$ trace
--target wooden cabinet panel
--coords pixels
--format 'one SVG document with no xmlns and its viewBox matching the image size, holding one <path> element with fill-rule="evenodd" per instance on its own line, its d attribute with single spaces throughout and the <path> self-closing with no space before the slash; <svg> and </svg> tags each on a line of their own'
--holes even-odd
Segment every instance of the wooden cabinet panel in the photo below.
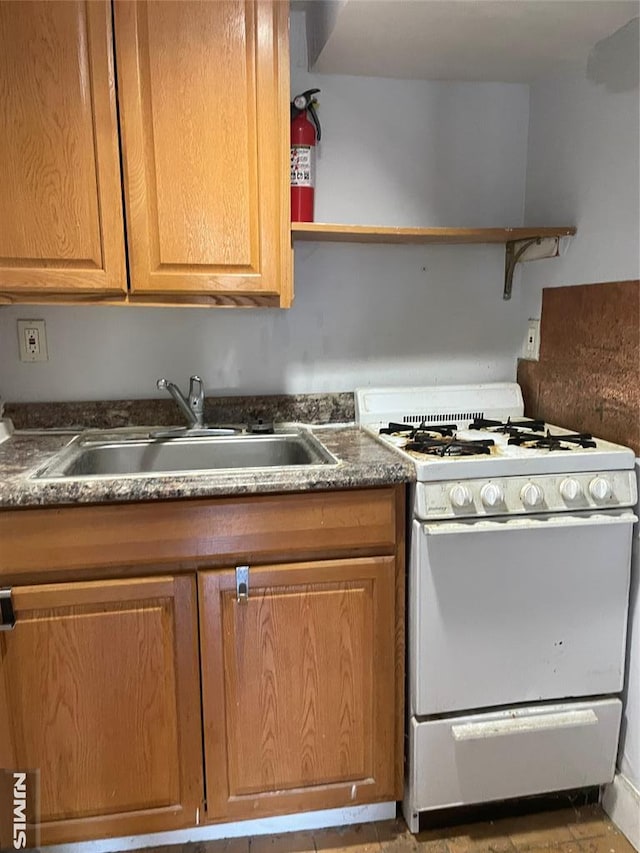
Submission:
<svg viewBox="0 0 640 853">
<path fill-rule="evenodd" d="M 110 2 L 71 0 L 54 3 L 44 0 L 26 3 L 0 2 L 0 269 L 0 290 L 15 293 L 125 292 L 126 278 L 112 39 Z"/>
<path fill-rule="evenodd" d="M 289 113 L 288 100 L 287 3 L 260 0 L 207 2 L 159 0 L 115 0 L 115 22 L 132 296 L 153 293 L 280 297 L 282 304 L 289 304 L 291 252 L 288 232 L 289 210 L 287 148 Z"/>
<path fill-rule="evenodd" d="M 195 578 L 160 578 L 20 587 L 13 590 L 17 627 L 0 637 L 0 765 L 8 769 L 40 768 L 42 843 L 55 843 L 194 825 L 203 799 Z"/>
<path fill-rule="evenodd" d="M 404 486 L 370 489 L 249 496 L 112 505 L 102 504 L 55 508 L 28 508 L 0 511 L 0 583 L 18 583 L 25 577 L 29 582 L 123 574 L 157 572 L 159 564 L 169 565 L 171 572 L 255 561 L 267 563 L 395 553 L 404 522 Z"/>
<path fill-rule="evenodd" d="M 199 590 L 206 777 L 209 819 L 238 818 L 300 810 L 337 807 L 395 798 L 395 567 L 394 556 L 259 567 L 250 571 L 248 601 L 237 602 L 235 571 L 206 572 L 199 576 Z"/>
</svg>

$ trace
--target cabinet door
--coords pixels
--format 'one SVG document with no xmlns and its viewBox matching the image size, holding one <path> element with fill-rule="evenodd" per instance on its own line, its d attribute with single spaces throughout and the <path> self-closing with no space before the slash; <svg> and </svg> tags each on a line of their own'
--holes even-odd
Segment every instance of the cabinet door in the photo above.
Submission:
<svg viewBox="0 0 640 853">
<path fill-rule="evenodd" d="M 289 232 L 288 149 L 288 4 L 277 0 L 220 0 L 213 2 L 158 0 L 115 0 L 115 27 L 132 296 L 142 299 L 150 294 L 162 294 L 165 302 L 187 294 L 213 304 L 287 304 L 290 300 L 291 249 Z"/>
<path fill-rule="evenodd" d="M 111 9 L 110 2 L 73 0 L 62 3 L 42 2 L 0 2 L 0 299 L 8 295 L 125 292 L 126 277 L 112 42 Z"/>
<path fill-rule="evenodd" d="M 249 595 L 246 601 L 237 601 L 235 571 L 207 572 L 199 576 L 199 596 L 208 819 L 235 818 L 346 806 L 395 798 L 394 777 L 395 742 L 394 621 L 394 557 L 381 557 L 261 567 L 249 571 Z"/>
<path fill-rule="evenodd" d="M 0 635 L 0 767 L 19 770 L 39 768 L 42 842 L 46 844 L 177 828 L 196 824 L 203 797 L 195 578 L 159 577 L 144 579 L 20 587 L 12 590 L 17 623 L 14 630 Z"/>
</svg>

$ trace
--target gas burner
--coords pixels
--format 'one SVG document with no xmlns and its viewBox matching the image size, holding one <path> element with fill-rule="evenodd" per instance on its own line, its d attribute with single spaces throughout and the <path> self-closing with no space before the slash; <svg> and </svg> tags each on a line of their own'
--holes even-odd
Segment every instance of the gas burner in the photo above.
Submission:
<svg viewBox="0 0 640 853">
<path fill-rule="evenodd" d="M 487 455 L 491 454 L 491 448 L 496 445 L 491 439 L 474 441 L 462 440 L 452 437 L 432 438 L 420 437 L 414 441 L 408 442 L 404 447 L 405 451 L 444 457 L 449 456 L 464 456 Z"/>
<path fill-rule="evenodd" d="M 428 438 L 432 436 L 449 436 L 453 437 L 457 428 L 456 424 L 427 425 L 425 420 L 417 426 L 407 424 L 402 424 L 390 422 L 387 427 L 380 428 L 379 433 L 385 435 L 396 435 L 405 436 L 411 440 L 424 437 Z"/>
<path fill-rule="evenodd" d="M 481 418 L 475 418 L 473 422 L 469 425 L 469 430 L 484 430 L 513 435 L 517 435 L 519 431 L 525 429 L 534 432 L 543 432 L 545 427 L 545 422 L 541 420 L 523 419 L 525 420 L 512 420 L 509 416 L 505 422 Z"/>
<path fill-rule="evenodd" d="M 514 445 L 532 449 L 547 449 L 551 451 L 561 450 L 562 451 L 569 451 L 573 450 L 577 447 L 584 448 L 595 448 L 596 444 L 591 435 L 587 433 L 583 434 L 576 434 L 556 435 L 547 430 L 545 436 L 540 436 L 533 432 L 529 433 L 523 432 L 512 434 L 507 443 L 510 445 Z"/>
</svg>

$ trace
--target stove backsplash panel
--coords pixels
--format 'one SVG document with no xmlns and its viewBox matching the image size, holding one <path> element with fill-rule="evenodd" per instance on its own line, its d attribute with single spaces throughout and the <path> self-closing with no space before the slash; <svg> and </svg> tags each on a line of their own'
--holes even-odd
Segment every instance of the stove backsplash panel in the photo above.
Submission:
<svg viewBox="0 0 640 853">
<path fill-rule="evenodd" d="M 520 360 L 518 368 L 518 381 L 522 389 L 525 402 L 525 412 L 529 417 L 540 418 L 580 432 L 590 432 L 599 437 L 631 447 L 640 457 L 640 280 L 543 289 L 540 340 L 540 358 L 539 362 Z"/>
</svg>

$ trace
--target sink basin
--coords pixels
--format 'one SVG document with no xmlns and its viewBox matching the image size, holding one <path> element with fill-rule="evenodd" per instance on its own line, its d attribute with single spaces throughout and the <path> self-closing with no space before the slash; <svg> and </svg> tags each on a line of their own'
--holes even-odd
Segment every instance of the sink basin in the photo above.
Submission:
<svg viewBox="0 0 640 853">
<path fill-rule="evenodd" d="M 336 464 L 337 460 L 310 434 L 300 429 L 270 435 L 192 436 L 164 439 L 143 437 L 114 440 L 102 440 L 97 436 L 77 438 L 33 475 L 38 478 L 113 477 L 131 475 L 151 475 L 165 473 L 207 472 L 231 469 L 253 469 Z"/>
</svg>

